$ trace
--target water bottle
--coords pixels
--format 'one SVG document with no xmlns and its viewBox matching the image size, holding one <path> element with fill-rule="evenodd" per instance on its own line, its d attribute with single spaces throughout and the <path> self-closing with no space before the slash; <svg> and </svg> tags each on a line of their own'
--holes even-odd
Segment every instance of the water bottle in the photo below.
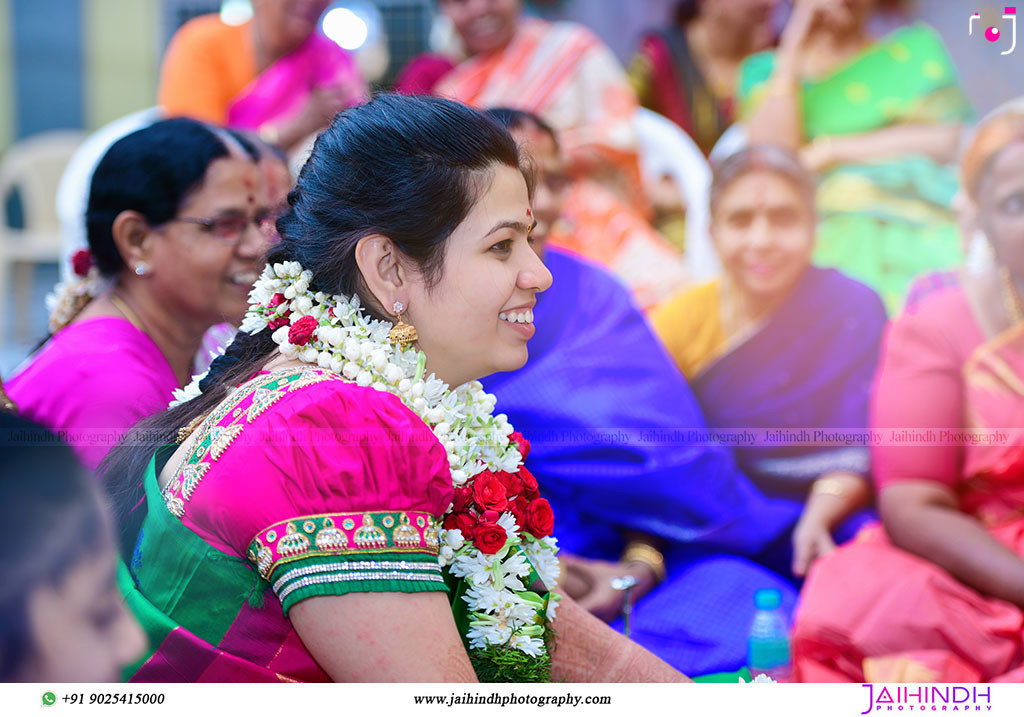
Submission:
<svg viewBox="0 0 1024 717">
<path fill-rule="evenodd" d="M 789 678 L 791 668 L 789 631 L 786 617 L 781 607 L 782 594 L 777 588 L 757 589 L 754 598 L 756 610 L 750 630 L 748 642 L 748 663 L 751 674 L 755 677 L 762 673 L 778 682 Z"/>
</svg>

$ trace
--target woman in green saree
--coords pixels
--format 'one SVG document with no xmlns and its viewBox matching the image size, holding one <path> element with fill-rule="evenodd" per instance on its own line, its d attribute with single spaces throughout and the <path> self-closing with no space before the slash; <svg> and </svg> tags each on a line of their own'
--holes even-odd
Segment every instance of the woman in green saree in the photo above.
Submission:
<svg viewBox="0 0 1024 717">
<path fill-rule="evenodd" d="M 817 203 L 820 219 L 815 263 L 824 266 L 835 266 L 872 287 L 882 296 L 891 314 L 901 306 L 910 281 L 915 275 L 956 266 L 962 257 L 961 243 L 950 204 L 957 189 L 956 175 L 948 163 L 954 159 L 962 123 L 970 116 L 970 108 L 960 88 L 954 66 L 936 32 L 919 22 L 876 40 L 869 37 L 864 26 L 877 0 L 798 0 L 777 51 L 750 56 L 742 66 L 738 92 L 741 113 L 753 144 L 775 144 L 800 153 L 807 166 L 820 174 Z"/>
</svg>

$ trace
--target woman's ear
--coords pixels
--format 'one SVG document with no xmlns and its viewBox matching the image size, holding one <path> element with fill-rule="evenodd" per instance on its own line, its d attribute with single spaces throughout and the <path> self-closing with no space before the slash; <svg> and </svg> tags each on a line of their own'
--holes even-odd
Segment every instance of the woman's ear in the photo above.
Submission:
<svg viewBox="0 0 1024 717">
<path fill-rule="evenodd" d="M 399 250 L 390 239 L 382 235 L 370 235 L 360 239 L 357 243 L 355 251 L 356 262 L 366 287 L 386 313 L 392 313 L 391 308 L 395 301 L 401 301 L 408 306 L 406 294 L 408 290 L 406 270 L 399 261 Z"/>
<path fill-rule="evenodd" d="M 132 210 L 126 210 L 117 215 L 112 225 L 112 236 L 117 249 L 129 271 L 141 274 L 150 269 L 153 265 L 150 245 L 153 239 L 153 231 L 140 213 Z M 136 271 L 139 266 L 146 268 L 142 273 Z"/>
</svg>

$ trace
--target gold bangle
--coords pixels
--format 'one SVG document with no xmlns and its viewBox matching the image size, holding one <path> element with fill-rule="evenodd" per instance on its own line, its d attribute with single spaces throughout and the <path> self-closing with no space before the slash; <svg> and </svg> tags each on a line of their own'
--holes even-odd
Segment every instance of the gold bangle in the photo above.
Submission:
<svg viewBox="0 0 1024 717">
<path fill-rule="evenodd" d="M 663 554 L 651 545 L 640 542 L 630 542 L 621 556 L 621 563 L 640 563 L 650 567 L 658 582 L 664 581 L 667 573 Z"/>
<path fill-rule="evenodd" d="M 836 478 L 824 478 L 816 481 L 812 484 L 811 493 L 814 494 L 829 495 L 837 497 L 844 497 L 848 492 L 846 487 L 840 479 Z"/>
</svg>

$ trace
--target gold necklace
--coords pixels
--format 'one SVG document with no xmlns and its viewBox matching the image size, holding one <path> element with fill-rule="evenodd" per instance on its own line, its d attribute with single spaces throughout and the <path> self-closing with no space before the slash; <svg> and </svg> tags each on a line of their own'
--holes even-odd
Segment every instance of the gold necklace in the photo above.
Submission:
<svg viewBox="0 0 1024 717">
<path fill-rule="evenodd" d="M 139 319 L 135 312 L 130 309 L 125 302 L 112 293 L 107 296 L 111 302 L 124 316 L 130 323 L 143 333 L 147 333 L 142 323 Z"/>
<path fill-rule="evenodd" d="M 999 272 L 1002 298 L 1006 312 L 1008 317 L 1014 325 L 1024 322 L 1024 303 L 1019 294 L 1014 283 L 1009 269 L 1005 267 L 1000 267 Z"/>
</svg>

